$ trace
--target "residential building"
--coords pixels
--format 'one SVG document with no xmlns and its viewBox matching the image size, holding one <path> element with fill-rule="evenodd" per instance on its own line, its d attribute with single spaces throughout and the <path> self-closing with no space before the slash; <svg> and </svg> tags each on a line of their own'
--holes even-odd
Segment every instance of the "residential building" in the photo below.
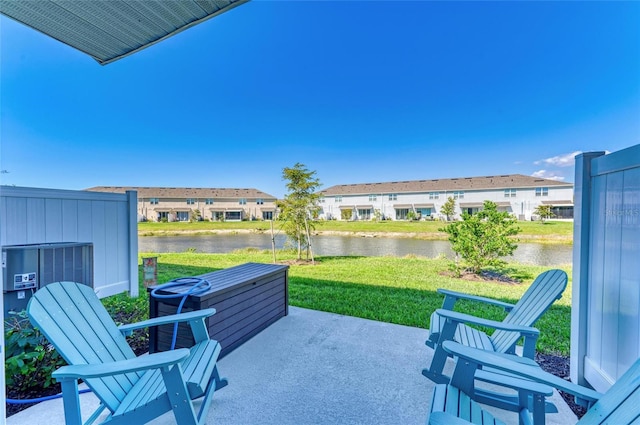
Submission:
<svg viewBox="0 0 640 425">
<path fill-rule="evenodd" d="M 137 208 L 139 221 L 187 221 L 197 218 L 198 211 L 201 218 L 216 221 L 239 221 L 247 219 L 255 219 L 270 220 L 276 217 L 276 197 L 255 189 L 206 188 L 136 187 L 101 186 L 85 189 L 89 191 L 123 193 L 129 190 L 137 191 Z"/>
<path fill-rule="evenodd" d="M 440 209 L 450 196 L 455 200 L 455 216 L 460 217 L 463 212 L 473 214 L 481 209 L 485 200 L 494 201 L 500 210 L 509 212 L 521 220 L 532 220 L 535 208 L 540 205 L 550 205 L 557 218 L 573 219 L 573 184 L 517 174 L 507 175 L 389 182 L 381 183 L 351 184 L 332 186 L 320 192 L 321 218 L 343 220 L 367 220 L 378 218 L 397 220 L 404 220 L 412 218 L 431 219 L 445 219 Z"/>
</svg>

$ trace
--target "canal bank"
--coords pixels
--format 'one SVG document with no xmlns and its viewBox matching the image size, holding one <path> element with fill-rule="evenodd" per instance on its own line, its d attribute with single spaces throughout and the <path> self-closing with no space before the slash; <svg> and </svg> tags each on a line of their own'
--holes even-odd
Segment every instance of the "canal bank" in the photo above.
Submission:
<svg viewBox="0 0 640 425">
<path fill-rule="evenodd" d="M 390 237 L 387 233 L 387 237 L 359 237 L 339 235 L 317 235 L 312 238 L 313 254 L 324 256 L 356 256 L 375 257 L 388 256 L 399 257 L 414 256 L 430 258 L 446 257 L 453 260 L 454 256 L 448 241 L 413 238 Z M 245 232 L 227 232 L 212 234 L 183 234 L 175 236 L 151 236 L 139 237 L 139 252 L 147 252 L 165 253 L 178 252 L 227 253 L 246 248 L 254 248 L 258 250 L 272 250 L 272 240 L 270 234 L 243 231 Z M 519 242 L 517 249 L 512 257 L 505 257 L 507 261 L 544 266 L 558 266 L 572 263 L 572 246 L 565 244 L 546 244 Z M 281 233 L 274 238 L 275 248 L 279 250 L 289 247 L 286 236 Z"/>
<path fill-rule="evenodd" d="M 448 223 L 435 221 L 403 222 L 392 221 L 388 222 L 361 221 L 353 222 L 331 221 L 319 221 L 312 232 L 313 236 L 339 236 L 389 238 L 413 238 L 431 240 L 447 240 L 447 234 L 439 230 Z M 256 233 L 261 234 L 271 234 L 271 222 L 259 221 L 245 221 L 243 222 L 178 222 L 166 223 L 144 222 L 138 224 L 138 235 L 143 236 L 168 236 L 191 235 L 232 234 Z M 518 222 L 518 227 L 522 230 L 518 235 L 519 241 L 552 244 L 572 244 L 573 236 L 573 223 L 565 221 L 548 221 L 544 223 L 536 222 Z M 275 235 L 283 233 L 282 222 L 274 221 L 273 226 Z"/>
</svg>

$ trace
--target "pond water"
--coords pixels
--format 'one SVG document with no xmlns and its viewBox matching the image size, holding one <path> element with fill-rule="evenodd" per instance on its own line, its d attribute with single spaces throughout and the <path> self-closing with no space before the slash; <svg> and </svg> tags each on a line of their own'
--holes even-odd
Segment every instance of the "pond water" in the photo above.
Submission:
<svg viewBox="0 0 640 425">
<path fill-rule="evenodd" d="M 369 256 L 398 256 L 415 255 L 432 258 L 442 254 L 453 259 L 453 254 L 448 241 L 437 241 L 406 238 L 366 237 L 338 236 L 314 236 L 312 239 L 313 251 L 316 256 L 342 256 L 346 255 Z M 139 237 L 139 251 L 160 253 L 173 252 L 184 252 L 192 248 L 198 252 L 209 253 L 226 253 L 239 249 L 250 247 L 266 250 L 271 250 L 271 237 L 267 234 L 237 234 L 235 235 L 223 235 Z M 550 245 L 530 243 L 520 243 L 513 257 L 506 258 L 507 261 L 514 261 L 545 266 L 554 266 L 572 263 L 572 245 Z M 285 235 L 278 235 L 275 239 L 276 250 L 285 247 L 286 239 Z"/>
</svg>

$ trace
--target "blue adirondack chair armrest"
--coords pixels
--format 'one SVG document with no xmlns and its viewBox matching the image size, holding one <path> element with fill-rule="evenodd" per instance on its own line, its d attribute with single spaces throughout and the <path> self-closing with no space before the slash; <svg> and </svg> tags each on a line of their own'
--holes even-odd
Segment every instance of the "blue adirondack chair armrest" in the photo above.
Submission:
<svg viewBox="0 0 640 425">
<path fill-rule="evenodd" d="M 487 366 L 486 369 L 478 370 L 475 375 L 475 380 L 496 384 L 502 387 L 510 388 L 515 390 L 524 389 L 532 393 L 539 394 L 546 396 L 551 396 L 553 393 L 553 388 L 547 385 L 526 379 L 521 377 L 517 377 L 506 374 L 502 371 L 495 370 Z"/>
<path fill-rule="evenodd" d="M 539 331 L 537 328 L 511 324 L 493 320 L 478 317 L 463 313 L 442 309 L 437 309 L 436 312 L 439 316 L 450 320 L 457 323 L 468 323 L 487 327 L 495 329 L 499 329 L 509 331 L 518 332 L 525 336 L 531 336 L 537 338 L 539 335 Z"/>
<path fill-rule="evenodd" d="M 458 299 L 462 299 L 480 302 L 493 305 L 504 308 L 505 312 L 510 312 L 515 305 L 497 300 L 485 297 L 468 294 L 449 290 L 441 288 L 437 289 L 438 293 L 445 295 L 445 300 L 443 304 L 443 308 L 449 310 L 453 309 L 453 306 Z"/>
<path fill-rule="evenodd" d="M 217 312 L 214 308 L 208 308 L 206 309 L 198 310 L 190 312 L 171 315 L 154 318 L 139 322 L 119 326 L 118 329 L 126 336 L 130 336 L 134 330 L 138 329 L 167 324 L 172 324 L 176 322 L 190 322 L 211 316 Z"/>
<path fill-rule="evenodd" d="M 524 377 L 524 378 L 547 385 L 572 394 L 578 399 L 587 402 L 588 406 L 592 405 L 603 396 L 602 394 L 591 389 L 577 385 L 571 382 L 546 372 L 539 368 L 508 358 L 512 355 L 499 354 L 464 346 L 453 341 L 447 341 L 442 344 L 445 350 L 453 355 L 470 362 Z"/>
<path fill-rule="evenodd" d="M 52 373 L 52 377 L 59 380 L 98 378 L 152 369 L 156 369 L 182 362 L 189 356 L 190 352 L 188 349 L 183 348 L 174 350 L 156 353 L 120 361 L 95 364 L 79 364 L 63 366 Z"/>
</svg>

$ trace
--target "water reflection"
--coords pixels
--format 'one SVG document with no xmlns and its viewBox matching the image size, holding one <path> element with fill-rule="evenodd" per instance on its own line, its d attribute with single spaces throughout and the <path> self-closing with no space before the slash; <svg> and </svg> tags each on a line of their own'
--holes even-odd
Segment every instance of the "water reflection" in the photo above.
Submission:
<svg viewBox="0 0 640 425">
<path fill-rule="evenodd" d="M 387 238 L 336 236 L 317 236 L 312 239 L 314 255 L 327 256 L 357 255 L 362 256 L 398 256 L 415 255 L 434 258 L 441 254 L 453 259 L 453 254 L 448 241 L 435 241 L 406 238 Z M 160 253 L 169 252 L 184 252 L 191 248 L 196 248 L 197 252 L 214 253 L 226 253 L 238 249 L 253 247 L 263 250 L 271 248 L 271 237 L 267 234 L 238 234 L 234 235 L 176 236 L 166 237 L 139 237 L 139 251 Z M 572 247 L 567 245 L 549 245 L 530 243 L 520 243 L 513 257 L 506 258 L 508 261 L 549 266 L 568 264 L 572 263 Z M 276 249 L 285 247 L 286 239 L 285 235 L 278 235 L 275 240 Z"/>
</svg>

